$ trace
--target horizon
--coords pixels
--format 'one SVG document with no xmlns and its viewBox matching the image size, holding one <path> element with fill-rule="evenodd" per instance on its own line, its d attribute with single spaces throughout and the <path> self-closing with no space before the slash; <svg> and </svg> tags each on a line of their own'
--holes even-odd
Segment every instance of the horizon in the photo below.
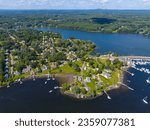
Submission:
<svg viewBox="0 0 150 130">
<path fill-rule="evenodd" d="M 65 0 L 27 0 L 0 0 L 0 10 L 95 10 L 99 9 L 110 10 L 150 10 L 150 0 L 125 0 L 127 1 L 121 0 L 71 0 L 73 1 Z"/>
<path fill-rule="evenodd" d="M 60 9 L 62 8 L 58 9 L 41 9 L 43 8 L 39 9 L 8 9 L 10 8 L 6 9 L 1 9 L 0 7 L 0 11 L 40 11 L 38 10 L 43 11 L 81 11 L 79 10 L 83 11 L 87 11 L 85 10 L 90 11 L 99 11 L 100 10 L 105 11 L 109 10 L 108 11 L 110 10 L 111 12 L 111 10 L 116 11 L 150 11 L 150 9 Z"/>
</svg>

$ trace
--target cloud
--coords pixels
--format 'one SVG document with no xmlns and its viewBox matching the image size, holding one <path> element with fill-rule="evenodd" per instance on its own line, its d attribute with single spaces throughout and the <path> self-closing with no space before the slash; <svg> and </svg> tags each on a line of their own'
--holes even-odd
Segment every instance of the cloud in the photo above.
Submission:
<svg viewBox="0 0 150 130">
<path fill-rule="evenodd" d="M 107 9 L 150 9 L 150 0 L 0 0 L 0 8 L 3 9 L 3 8 L 5 9 L 9 8 L 14 9 L 96 9 L 100 8 Z"/>
<path fill-rule="evenodd" d="M 100 3 L 106 3 L 110 1 L 108 0 L 92 0 L 93 2 Z"/>
</svg>

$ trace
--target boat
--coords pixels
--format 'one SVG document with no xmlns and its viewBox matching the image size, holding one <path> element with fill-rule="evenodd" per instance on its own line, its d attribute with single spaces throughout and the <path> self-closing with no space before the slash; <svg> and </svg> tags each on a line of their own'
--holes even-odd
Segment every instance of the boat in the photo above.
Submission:
<svg viewBox="0 0 150 130">
<path fill-rule="evenodd" d="M 111 100 L 111 98 L 108 94 L 107 98 L 110 100 Z"/>
<path fill-rule="evenodd" d="M 150 84 L 150 76 L 146 81 L 146 82 Z"/>
<path fill-rule="evenodd" d="M 145 97 L 141 100 L 146 104 L 148 104 L 148 100 L 147 102 L 148 96 Z"/>
<path fill-rule="evenodd" d="M 23 84 L 22 80 L 21 82 L 20 80 L 20 84 Z"/>
<path fill-rule="evenodd" d="M 60 87 L 57 86 L 55 87 L 54 88 L 54 89 L 58 89 Z"/>
<path fill-rule="evenodd" d="M 10 85 L 8 83 L 7 88 L 10 88 Z"/>
<path fill-rule="evenodd" d="M 47 81 L 45 81 L 45 84 L 47 84 Z"/>
<path fill-rule="evenodd" d="M 132 73 L 130 74 L 133 76 L 136 74 Z"/>
<path fill-rule="evenodd" d="M 54 90 L 50 90 L 49 93 L 52 93 L 53 91 Z"/>
<path fill-rule="evenodd" d="M 126 81 L 130 83 L 132 81 L 128 80 Z"/>
<path fill-rule="evenodd" d="M 48 78 L 47 78 L 48 81 L 52 79 Z"/>
<path fill-rule="evenodd" d="M 53 74 L 52 79 L 53 80 L 55 80 L 55 76 Z"/>
<path fill-rule="evenodd" d="M 111 98 L 108 93 L 104 90 L 105 95 L 106 93 L 107 99 L 111 100 Z"/>
</svg>

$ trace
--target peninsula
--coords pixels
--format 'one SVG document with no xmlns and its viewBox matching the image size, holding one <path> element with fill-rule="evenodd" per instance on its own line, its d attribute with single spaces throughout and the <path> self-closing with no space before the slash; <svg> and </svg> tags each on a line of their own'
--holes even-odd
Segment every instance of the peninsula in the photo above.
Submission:
<svg viewBox="0 0 150 130">
<path fill-rule="evenodd" d="M 72 80 L 69 83 L 66 79 L 66 82 L 62 83 L 60 89 L 62 93 L 73 96 L 79 98 L 92 98 L 102 94 L 102 92 L 107 90 L 113 87 L 117 87 L 118 83 L 122 76 L 122 70 L 126 63 L 119 60 L 117 54 L 99 55 L 100 54 L 93 55 L 91 54 L 96 48 L 95 44 L 89 41 L 85 41 L 73 38 L 73 37 L 63 40 L 61 35 L 58 33 L 48 32 L 44 32 L 31 29 L 18 29 L 20 30 L 15 30 L 8 32 L 1 30 L 0 41 L 1 50 L 0 51 L 0 86 L 5 86 L 9 87 L 10 83 L 17 82 L 21 82 L 21 80 L 28 78 L 34 78 L 44 76 L 50 77 L 51 76 L 53 77 L 60 74 L 63 79 L 63 75 L 71 75 Z"/>
</svg>

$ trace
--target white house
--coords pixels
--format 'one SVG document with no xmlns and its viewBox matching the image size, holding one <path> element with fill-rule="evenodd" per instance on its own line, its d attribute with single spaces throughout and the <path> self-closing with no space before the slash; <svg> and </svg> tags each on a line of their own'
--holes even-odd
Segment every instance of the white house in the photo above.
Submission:
<svg viewBox="0 0 150 130">
<path fill-rule="evenodd" d="M 82 81 L 82 77 L 80 75 L 78 78 L 78 81 L 82 82 L 80 81 Z"/>
<path fill-rule="evenodd" d="M 85 82 L 86 82 L 90 83 L 91 81 L 90 77 L 86 77 Z"/>
<path fill-rule="evenodd" d="M 47 70 L 48 69 L 46 65 L 43 65 L 42 70 L 43 71 Z"/>
<path fill-rule="evenodd" d="M 105 72 L 104 71 L 101 75 L 107 79 L 109 79 L 111 76 L 109 73 Z"/>
</svg>

